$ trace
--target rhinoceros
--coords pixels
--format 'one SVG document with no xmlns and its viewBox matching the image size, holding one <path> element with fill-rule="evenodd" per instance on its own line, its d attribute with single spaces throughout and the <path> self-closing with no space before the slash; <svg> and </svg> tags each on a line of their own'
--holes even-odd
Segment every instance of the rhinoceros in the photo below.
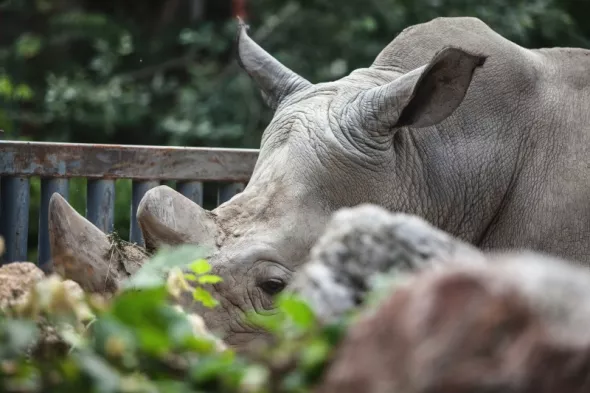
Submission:
<svg viewBox="0 0 590 393">
<path fill-rule="evenodd" d="M 313 84 L 282 64 L 251 39 L 244 24 L 240 24 L 237 40 L 238 62 L 256 84 L 274 115 L 262 137 L 259 155 L 250 180 L 243 192 L 209 212 L 165 186 L 155 187 L 145 194 L 137 215 L 148 249 L 165 244 L 195 243 L 211 247 L 210 263 L 224 281 L 213 288 L 222 306 L 202 314 L 210 328 L 218 330 L 229 345 L 243 345 L 261 333 L 241 319 L 245 311 L 272 312 L 274 296 L 286 289 L 334 211 L 368 202 L 392 211 L 416 215 L 455 237 L 485 250 L 524 248 L 582 262 L 590 262 L 590 77 L 590 51 L 570 48 L 526 49 L 504 38 L 481 21 L 472 17 L 438 18 L 403 30 L 377 57 L 369 67 L 358 69 L 336 81 Z M 67 237 L 57 238 L 54 249 L 82 250 L 72 234 L 68 247 L 57 245 Z"/>
</svg>

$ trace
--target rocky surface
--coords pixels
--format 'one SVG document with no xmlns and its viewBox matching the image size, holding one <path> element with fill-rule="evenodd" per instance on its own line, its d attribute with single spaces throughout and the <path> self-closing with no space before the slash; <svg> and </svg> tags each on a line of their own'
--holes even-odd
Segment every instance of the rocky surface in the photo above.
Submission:
<svg viewBox="0 0 590 393">
<path fill-rule="evenodd" d="M 28 262 L 15 262 L 4 265 L 0 267 L 0 308 L 3 309 L 7 307 L 15 305 L 23 301 L 25 295 L 33 285 L 43 279 L 45 275 L 35 264 Z"/>
<path fill-rule="evenodd" d="M 310 302 L 317 314 L 326 320 L 332 319 L 359 305 L 363 300 L 366 293 L 374 287 L 376 278 L 379 274 L 398 275 L 420 271 L 426 268 L 433 269 L 453 263 L 481 264 L 486 258 L 475 248 L 454 238 L 417 217 L 404 214 L 393 214 L 382 208 L 374 205 L 361 205 L 356 207 L 341 209 L 333 215 L 324 232 L 312 249 L 309 260 L 297 274 L 291 289 Z"/>
<path fill-rule="evenodd" d="M 410 392 L 414 393 L 459 392 L 479 393 L 500 392 L 523 393 L 564 392 L 573 393 L 590 391 L 590 282 L 590 271 L 566 262 L 532 254 L 489 256 L 489 264 L 448 266 L 444 269 L 423 271 L 405 282 L 374 311 L 363 316 L 348 332 L 316 393 L 338 392 L 345 393 Z"/>
</svg>

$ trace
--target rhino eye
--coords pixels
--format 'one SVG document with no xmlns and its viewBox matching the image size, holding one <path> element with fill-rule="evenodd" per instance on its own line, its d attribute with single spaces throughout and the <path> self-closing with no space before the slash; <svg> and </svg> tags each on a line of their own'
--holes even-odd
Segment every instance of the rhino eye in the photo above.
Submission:
<svg viewBox="0 0 590 393">
<path fill-rule="evenodd" d="M 286 286 L 284 282 L 282 280 L 278 279 L 269 279 L 259 284 L 259 286 L 263 291 L 269 295 L 275 295 L 282 291 L 285 287 Z"/>
</svg>

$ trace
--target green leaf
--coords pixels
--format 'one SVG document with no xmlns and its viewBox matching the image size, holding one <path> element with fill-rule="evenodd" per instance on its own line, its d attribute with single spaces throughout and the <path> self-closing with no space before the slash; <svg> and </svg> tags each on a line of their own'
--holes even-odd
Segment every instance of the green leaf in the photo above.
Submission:
<svg viewBox="0 0 590 393">
<path fill-rule="evenodd" d="M 84 352 L 79 352 L 72 355 L 86 375 L 94 382 L 92 391 L 103 393 L 109 393 L 118 391 L 120 381 L 120 377 L 119 373 L 101 358 L 92 353 Z"/>
<path fill-rule="evenodd" d="M 39 331 L 35 323 L 31 321 L 16 319 L 8 319 L 3 321 L 1 334 L 4 348 L 0 349 L 0 354 L 5 351 L 12 355 L 17 354 L 32 345 L 38 337 Z"/>
<path fill-rule="evenodd" d="M 176 323 L 185 317 L 168 304 L 168 293 L 165 287 L 158 287 L 139 291 L 127 290 L 116 297 L 109 314 L 130 329 L 136 337 L 139 349 L 154 355 L 160 355 L 170 350 L 176 337 L 171 337 L 170 333 Z M 185 331 L 189 329 L 187 320 L 183 322 L 187 325 Z"/>
<path fill-rule="evenodd" d="M 134 50 L 133 38 L 132 37 L 129 33 L 126 33 L 122 35 L 121 34 L 118 51 L 120 55 L 127 55 L 131 54 Z"/>
<path fill-rule="evenodd" d="M 24 84 L 20 84 L 16 86 L 14 93 L 15 98 L 24 101 L 30 100 L 33 96 L 33 92 L 30 87 Z"/>
<path fill-rule="evenodd" d="M 198 259 L 190 264 L 189 266 L 190 268 L 195 274 L 200 275 L 205 274 L 211 271 L 211 267 L 209 263 L 204 259 Z"/>
<path fill-rule="evenodd" d="M 19 37 L 16 42 L 16 50 L 17 54 L 21 57 L 29 58 L 33 57 L 38 54 L 41 48 L 42 44 L 41 38 L 39 36 L 29 33 L 25 33 Z"/>
<path fill-rule="evenodd" d="M 120 356 L 124 357 L 125 361 L 128 365 L 133 365 L 136 363 L 135 354 L 137 347 L 137 337 L 132 329 L 110 316 L 106 315 L 99 318 L 93 323 L 92 328 L 95 350 L 99 353 L 112 356 L 116 356 L 118 351 Z M 116 348 L 113 347 L 112 342 L 113 337 L 116 339 L 118 344 Z"/>
<path fill-rule="evenodd" d="M 163 247 L 132 276 L 122 284 L 123 288 L 135 288 L 140 289 L 158 287 L 164 285 L 166 274 L 175 267 L 186 267 L 196 260 L 201 260 L 207 253 L 206 249 L 200 246 L 188 245 L 173 247 Z"/>
<path fill-rule="evenodd" d="M 193 292 L 193 296 L 194 300 L 201 302 L 205 307 L 211 308 L 215 307 L 218 303 L 218 301 L 208 292 L 202 288 L 197 287 Z"/>
<path fill-rule="evenodd" d="M 299 299 L 293 295 L 289 295 L 285 296 L 279 296 L 277 300 L 278 307 L 282 311 L 300 328 L 307 329 L 311 328 L 315 322 L 315 316 L 312 310 L 304 301 Z"/>
<path fill-rule="evenodd" d="M 310 343 L 307 344 L 303 349 L 301 357 L 302 364 L 307 368 L 314 367 L 323 363 L 327 358 L 330 352 L 331 347 L 328 341 L 323 340 L 319 339 L 315 339 Z"/>
<path fill-rule="evenodd" d="M 196 364 L 195 364 L 190 373 L 191 378 L 196 382 L 202 384 L 215 379 L 216 377 L 221 375 L 226 376 L 228 371 L 234 363 L 234 355 L 229 351 L 204 358 Z"/>
<path fill-rule="evenodd" d="M 157 328 L 157 327 L 144 326 L 137 329 L 136 333 L 140 340 L 141 349 L 146 352 L 154 356 L 159 356 L 164 354 L 170 350 L 172 343 L 166 331 Z"/>
<path fill-rule="evenodd" d="M 163 314 L 168 322 L 168 335 L 172 343 L 176 346 L 184 346 L 190 339 L 194 337 L 194 330 L 187 314 L 183 312 L 180 312 L 171 308 L 167 308 Z"/>
<path fill-rule="evenodd" d="M 184 278 L 189 281 L 197 281 L 197 276 L 193 274 L 189 273 L 185 273 L 187 274 L 184 274 Z"/>
<path fill-rule="evenodd" d="M 192 44 L 196 42 L 197 42 L 199 33 L 191 29 L 185 28 L 180 32 L 178 39 L 179 42 L 184 45 Z"/>
<path fill-rule="evenodd" d="M 7 98 L 12 96 L 13 92 L 13 85 L 9 77 L 3 75 L 1 76 L 0 77 L 0 96 L 3 96 Z"/>
<path fill-rule="evenodd" d="M 197 353 L 204 354 L 210 354 L 214 352 L 216 348 L 214 341 L 208 338 L 192 336 L 187 339 L 185 343 L 186 348 L 192 350 L 196 351 Z"/>
<path fill-rule="evenodd" d="M 332 346 L 336 346 L 345 337 L 349 324 L 350 320 L 347 318 L 341 318 L 336 321 L 323 326 L 322 331 L 322 335 L 327 342 Z"/>
<path fill-rule="evenodd" d="M 210 275 L 206 274 L 199 277 L 198 278 L 198 282 L 201 284 L 215 284 L 223 281 L 224 280 L 220 277 L 215 275 Z"/>
<path fill-rule="evenodd" d="M 161 307 L 166 305 L 168 293 L 165 287 L 158 287 L 139 291 L 133 290 L 126 290 L 115 297 L 111 307 L 110 313 L 116 318 L 129 326 L 137 328 L 142 328 L 144 323 L 152 326 L 154 322 L 153 318 L 159 313 Z"/>
<path fill-rule="evenodd" d="M 259 314 L 253 311 L 246 313 L 246 319 L 247 321 L 264 329 L 271 333 L 277 333 L 282 331 L 283 326 L 285 322 L 285 316 L 283 313 L 279 313 L 266 315 Z"/>
</svg>

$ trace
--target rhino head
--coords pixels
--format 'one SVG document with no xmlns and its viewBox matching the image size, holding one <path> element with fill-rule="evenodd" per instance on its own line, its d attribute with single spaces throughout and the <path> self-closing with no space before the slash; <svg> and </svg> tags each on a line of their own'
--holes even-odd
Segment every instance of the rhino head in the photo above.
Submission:
<svg viewBox="0 0 590 393">
<path fill-rule="evenodd" d="M 207 288 L 221 304 L 214 309 L 205 308 L 188 296 L 179 299 L 182 306 L 190 312 L 199 314 L 206 323 L 207 329 L 217 334 L 228 344 L 239 350 L 256 338 L 264 338 L 267 332 L 246 322 L 245 312 L 252 309 L 260 313 L 272 312 L 272 296 L 281 291 L 290 279 L 294 269 L 290 264 L 280 259 L 268 231 L 264 231 L 264 225 L 272 226 L 276 232 L 287 221 L 270 219 L 251 226 L 248 231 L 258 231 L 260 237 L 253 237 L 248 233 L 240 234 L 236 226 L 228 226 L 229 216 L 235 214 L 241 219 L 245 228 L 248 217 L 238 213 L 230 207 L 221 206 L 212 212 L 207 211 L 170 187 L 160 186 L 147 191 L 139 204 L 137 218 L 145 243 L 145 249 L 123 242 L 117 243 L 80 214 L 59 194 L 52 195 L 49 205 L 49 226 L 51 253 L 51 269 L 78 283 L 86 291 L 110 295 L 118 290 L 122 282 L 135 274 L 154 251 L 165 245 L 195 244 L 203 246 L 210 253 L 206 256 L 213 266 L 213 273 L 222 276 L 225 281 Z M 299 258 L 304 259 L 303 252 L 287 234 L 282 245 Z M 258 201 L 250 201 L 245 210 L 254 203 L 264 203 L 265 198 Z M 259 239 L 254 248 L 248 243 Z"/>
<path fill-rule="evenodd" d="M 407 210 L 408 197 L 421 191 L 413 186 L 411 175 L 417 171 L 417 161 L 404 150 L 412 136 L 404 133 L 405 143 L 396 143 L 395 138 L 403 127 L 421 128 L 438 124 L 452 114 L 462 101 L 471 82 L 474 71 L 484 59 L 457 48 L 444 48 L 427 63 L 406 72 L 378 67 L 360 69 L 335 82 L 313 84 L 286 67 L 250 39 L 244 25 L 240 24 L 237 40 L 237 53 L 240 64 L 259 88 L 266 102 L 274 111 L 274 117 L 263 134 L 258 158 L 250 180 L 245 190 L 209 213 L 166 186 L 156 187 L 146 193 L 139 206 L 137 217 L 148 248 L 156 248 L 163 244 L 193 243 L 209 246 L 212 250 L 209 260 L 215 272 L 225 280 L 214 286 L 214 293 L 222 305 L 212 311 L 204 310 L 202 315 L 210 329 L 220 331 L 227 344 L 240 346 L 259 336 L 260 331 L 243 321 L 244 312 L 273 313 L 273 297 L 284 290 L 318 238 L 332 213 L 340 208 L 369 202 L 393 210 Z"/>
</svg>

